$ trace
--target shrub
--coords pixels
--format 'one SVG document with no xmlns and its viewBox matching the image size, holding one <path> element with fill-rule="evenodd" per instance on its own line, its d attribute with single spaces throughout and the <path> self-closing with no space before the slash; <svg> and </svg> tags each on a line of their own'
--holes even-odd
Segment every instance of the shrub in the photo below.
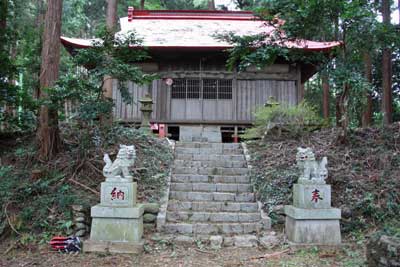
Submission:
<svg viewBox="0 0 400 267">
<path fill-rule="evenodd" d="M 313 107 L 305 102 L 301 102 L 298 106 L 293 106 L 281 105 L 277 104 L 259 108 L 255 113 L 255 120 L 254 127 L 247 130 L 243 136 L 246 139 L 253 139 L 264 138 L 264 137 L 272 134 L 280 136 L 282 132 L 286 132 L 289 136 L 296 137 L 307 131 L 311 131 L 322 126 L 323 122 Z"/>
</svg>

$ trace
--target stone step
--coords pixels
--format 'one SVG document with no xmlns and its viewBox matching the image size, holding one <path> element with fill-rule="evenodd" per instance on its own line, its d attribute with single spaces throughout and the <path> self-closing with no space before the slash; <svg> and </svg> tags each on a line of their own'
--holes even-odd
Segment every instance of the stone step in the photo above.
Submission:
<svg viewBox="0 0 400 267">
<path fill-rule="evenodd" d="M 176 147 L 196 148 L 217 148 L 230 149 L 234 149 L 241 148 L 241 144 L 237 143 L 217 143 L 197 142 L 182 142 L 178 141 L 177 143 L 176 141 Z"/>
<path fill-rule="evenodd" d="M 221 211 L 224 212 L 230 212 L 234 211 L 241 212 L 258 212 L 258 204 L 254 202 L 216 202 L 208 201 L 210 202 L 193 201 L 195 202 L 170 200 L 168 204 L 168 211 L 194 211 L 217 212 Z"/>
<path fill-rule="evenodd" d="M 197 168 L 201 167 L 205 168 L 210 167 L 234 168 L 244 168 L 248 167 L 246 161 L 207 161 L 201 160 L 203 161 L 195 160 L 180 160 L 176 159 L 175 161 L 174 159 L 174 165 L 176 168 L 185 167 L 192 167 L 190 168 L 197 167 Z"/>
<path fill-rule="evenodd" d="M 217 201 L 224 202 L 228 201 L 243 202 L 252 202 L 255 200 L 254 193 L 233 193 L 211 192 L 201 192 L 195 191 L 191 192 L 177 191 L 172 191 L 171 189 L 169 198 L 170 200 L 193 201 Z"/>
<path fill-rule="evenodd" d="M 179 153 L 175 153 L 175 159 L 180 160 L 190 160 L 209 161 L 221 161 L 219 160 L 226 161 L 240 161 L 245 160 L 245 156 L 243 154 L 237 155 L 231 155 L 211 154 L 197 154 Z"/>
<path fill-rule="evenodd" d="M 246 184 L 250 183 L 250 177 L 245 175 L 236 176 L 232 176 L 210 175 L 201 175 L 179 174 L 173 174 L 171 178 L 172 183 L 173 182 L 190 183 L 229 183 L 242 184 L 242 183 Z"/>
<path fill-rule="evenodd" d="M 225 175 L 232 176 L 241 175 L 245 175 L 249 173 L 249 169 L 247 168 L 234 168 L 212 167 L 206 167 L 208 168 L 202 167 L 174 167 L 172 171 L 173 174 L 190 174 L 211 175 Z"/>
<path fill-rule="evenodd" d="M 216 223 L 239 222 L 255 222 L 260 221 L 261 217 L 260 212 L 247 213 L 233 212 L 207 212 L 201 211 L 197 212 L 191 211 L 167 211 L 167 222 L 211 222 Z"/>
<path fill-rule="evenodd" d="M 243 153 L 243 149 L 241 148 L 222 148 L 224 147 L 218 148 L 200 148 L 176 147 L 175 150 L 175 154 L 204 154 L 211 155 L 209 154 L 220 155 L 242 155 Z"/>
<path fill-rule="evenodd" d="M 225 183 L 179 183 L 173 182 L 170 186 L 170 190 L 177 191 L 184 191 L 189 192 L 187 191 L 209 192 L 227 192 L 238 193 L 251 192 L 253 187 L 249 184 L 245 184 Z"/>
<path fill-rule="evenodd" d="M 191 234 L 195 235 L 200 234 L 224 234 L 228 235 L 237 234 L 242 234 L 257 233 L 261 231 L 263 227 L 261 222 L 252 222 L 250 223 L 193 223 L 167 223 L 163 226 L 164 232 L 172 234 Z"/>
</svg>

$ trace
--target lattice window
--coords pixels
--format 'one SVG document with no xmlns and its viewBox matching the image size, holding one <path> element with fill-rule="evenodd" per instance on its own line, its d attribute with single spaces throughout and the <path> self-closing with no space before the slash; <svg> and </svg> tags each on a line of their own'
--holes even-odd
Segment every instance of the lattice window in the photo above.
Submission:
<svg viewBox="0 0 400 267">
<path fill-rule="evenodd" d="M 232 99 L 232 80 L 218 80 L 219 84 L 218 89 L 218 99 Z"/>
<path fill-rule="evenodd" d="M 199 99 L 200 97 L 200 80 L 198 79 L 188 79 L 187 82 L 187 98 L 190 99 Z"/>
<path fill-rule="evenodd" d="M 217 99 L 218 80 L 214 79 L 204 79 L 203 82 L 203 99 Z"/>
<path fill-rule="evenodd" d="M 204 99 L 232 99 L 232 80 L 224 79 L 202 79 L 204 80 L 196 79 L 174 79 L 172 86 L 171 93 L 171 97 L 175 99 L 200 99 L 201 97 Z"/>
<path fill-rule="evenodd" d="M 186 79 L 174 79 L 171 90 L 171 98 L 178 99 L 186 99 Z"/>
</svg>

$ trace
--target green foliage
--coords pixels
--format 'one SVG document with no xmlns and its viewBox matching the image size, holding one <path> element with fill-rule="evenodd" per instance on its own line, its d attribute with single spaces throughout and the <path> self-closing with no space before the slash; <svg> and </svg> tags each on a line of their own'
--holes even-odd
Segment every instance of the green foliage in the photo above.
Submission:
<svg viewBox="0 0 400 267">
<path fill-rule="evenodd" d="M 381 92 L 381 82 L 380 71 L 381 59 L 379 59 L 383 47 L 389 47 L 395 51 L 393 60 L 395 69 L 399 67 L 398 60 L 400 39 L 397 31 L 393 25 L 388 26 L 380 22 L 378 18 L 380 5 L 378 1 L 316 0 L 309 1 L 295 0 L 259 0 L 254 1 L 235 1 L 242 8 L 252 7 L 265 22 L 269 26 L 275 28 L 275 32 L 271 34 L 248 36 L 236 36 L 232 33 L 224 36 L 225 40 L 236 46 L 229 50 L 230 56 L 227 62 L 228 68 L 243 71 L 252 64 L 258 67 L 271 64 L 279 60 L 283 60 L 291 62 L 303 62 L 313 65 L 317 71 L 322 71 L 330 77 L 330 91 L 331 99 L 338 99 L 338 106 L 332 105 L 333 111 L 329 114 L 335 114 L 335 108 L 340 107 L 343 111 L 341 121 L 349 121 L 348 126 L 352 128 L 360 126 L 361 116 L 366 106 L 366 95 L 371 92 L 375 99 L 379 99 Z M 327 57 L 327 54 L 304 52 L 293 49 L 289 50 L 285 47 L 285 42 L 294 39 L 304 39 L 322 41 L 341 40 L 344 44 L 332 53 L 335 57 Z M 363 56 L 367 52 L 374 60 L 373 68 L 374 76 L 374 87 L 365 81 Z M 308 99 L 315 100 L 311 103 L 321 103 L 321 86 L 312 88 L 312 92 L 307 92 Z M 284 25 L 277 25 L 276 16 L 285 21 Z M 394 97 L 398 99 L 400 90 L 395 90 Z M 393 88 L 398 88 L 398 82 L 393 82 Z M 398 72 L 394 71 L 394 78 L 396 78 Z M 374 105 L 374 110 L 378 109 L 378 105 Z M 394 114 L 400 114 L 396 108 Z M 344 85 L 349 89 L 347 93 Z"/>
<path fill-rule="evenodd" d="M 322 121 L 316 112 L 314 108 L 305 102 L 303 102 L 295 106 L 275 105 L 259 108 L 255 113 L 255 120 L 254 127 L 248 129 L 243 136 L 246 139 L 251 139 L 269 136 L 273 130 L 278 130 L 279 134 L 283 130 L 291 136 L 295 137 L 300 135 L 306 131 L 312 130 L 314 127 L 318 127 L 322 125 Z"/>
<path fill-rule="evenodd" d="M 81 204 L 80 200 L 69 185 L 58 186 L 59 183 L 65 176 L 56 172 L 48 173 L 47 177 L 34 182 L 30 181 L 28 172 L 18 172 L 10 166 L 2 166 L 0 169 L 0 205 L 2 208 L 0 212 L 0 223 L 5 219 L 4 208 L 8 204 L 8 216 L 11 216 L 11 212 L 15 213 L 19 210 L 17 218 L 13 221 L 18 223 L 14 226 L 20 231 L 25 232 L 29 232 L 33 231 L 38 232 L 49 231 L 53 233 L 66 233 L 66 225 L 61 225 L 57 222 L 51 219 L 51 215 L 67 221 L 71 218 L 70 210 L 70 205 L 75 204 Z M 14 207 L 10 212 L 10 206 Z"/>
<path fill-rule="evenodd" d="M 79 108 L 76 117 L 83 121 L 88 123 L 97 119 L 101 116 L 108 117 L 112 112 L 113 103 L 112 99 L 104 98 L 103 93 L 104 77 L 109 76 L 118 80 L 119 85 L 118 87 L 124 100 L 129 103 L 131 99 L 128 89 L 128 81 L 138 84 L 144 84 L 150 82 L 157 76 L 143 73 L 140 68 L 133 63 L 144 60 L 148 58 L 146 51 L 139 49 L 131 49 L 130 46 L 140 45 L 140 40 L 136 38 L 135 33 L 130 33 L 125 37 L 115 37 L 114 33 L 104 30 L 99 33 L 98 39 L 93 42 L 93 47 L 89 49 L 78 50 L 72 59 L 77 66 L 84 66 L 88 68 L 86 71 L 72 68 L 60 78 L 56 87 L 52 88 L 48 88 L 49 98 L 48 104 L 53 105 L 57 108 L 61 108 L 66 100 L 79 104 Z"/>
</svg>

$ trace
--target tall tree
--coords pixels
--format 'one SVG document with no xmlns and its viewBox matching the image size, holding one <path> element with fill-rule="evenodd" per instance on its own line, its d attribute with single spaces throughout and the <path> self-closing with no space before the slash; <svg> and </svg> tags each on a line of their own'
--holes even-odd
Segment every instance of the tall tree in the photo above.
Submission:
<svg viewBox="0 0 400 267">
<path fill-rule="evenodd" d="M 107 6 L 106 23 L 107 31 L 111 32 L 111 33 L 115 32 L 116 28 L 117 14 L 118 0 L 107 0 Z M 108 75 L 105 75 L 104 77 L 103 92 L 103 96 L 107 99 L 112 99 L 113 90 L 112 77 Z M 108 124 L 112 122 L 112 116 L 107 117 L 109 118 L 101 118 L 101 122 Z"/>
<path fill-rule="evenodd" d="M 383 121 L 384 125 L 388 125 L 388 124 L 392 123 L 392 65 L 392 60 L 391 55 L 392 57 L 391 49 L 387 46 L 383 48 L 382 59 L 382 103 Z M 383 22 L 385 27 L 389 28 L 391 23 L 391 17 L 390 0 L 382 0 L 381 5 Z"/>
<path fill-rule="evenodd" d="M 329 82 L 328 77 L 326 73 L 323 73 L 321 77 L 322 82 L 323 98 L 323 118 L 328 121 L 329 119 L 329 100 L 330 96 L 329 87 Z"/>
<path fill-rule="evenodd" d="M 373 103 L 372 96 L 370 92 L 367 92 L 366 96 L 367 98 L 366 105 L 362 115 L 362 127 L 367 127 L 371 125 L 372 119 L 373 107 Z M 363 56 L 364 68 L 364 72 L 365 78 L 368 83 L 372 84 L 372 59 L 369 51 L 365 51 Z"/>
<path fill-rule="evenodd" d="M 213 0 L 209 0 L 208 3 L 208 9 L 211 10 L 215 10 L 215 1 Z"/>
<path fill-rule="evenodd" d="M 46 99 L 48 95 L 45 88 L 53 87 L 58 78 L 59 72 L 60 50 L 61 23 L 62 11 L 62 0 L 53 0 L 48 2 L 45 18 L 45 22 L 43 36 L 43 43 L 41 56 L 42 60 L 41 64 L 40 81 L 40 99 Z M 37 139 L 39 146 L 39 158 L 46 160 L 50 159 L 61 150 L 61 140 L 59 132 L 57 110 L 49 106 L 43 104 L 40 108 L 39 123 L 37 133 Z"/>
<path fill-rule="evenodd" d="M 3 32 L 6 28 L 7 21 L 8 5 L 8 0 L 0 0 L 0 30 Z"/>
</svg>

